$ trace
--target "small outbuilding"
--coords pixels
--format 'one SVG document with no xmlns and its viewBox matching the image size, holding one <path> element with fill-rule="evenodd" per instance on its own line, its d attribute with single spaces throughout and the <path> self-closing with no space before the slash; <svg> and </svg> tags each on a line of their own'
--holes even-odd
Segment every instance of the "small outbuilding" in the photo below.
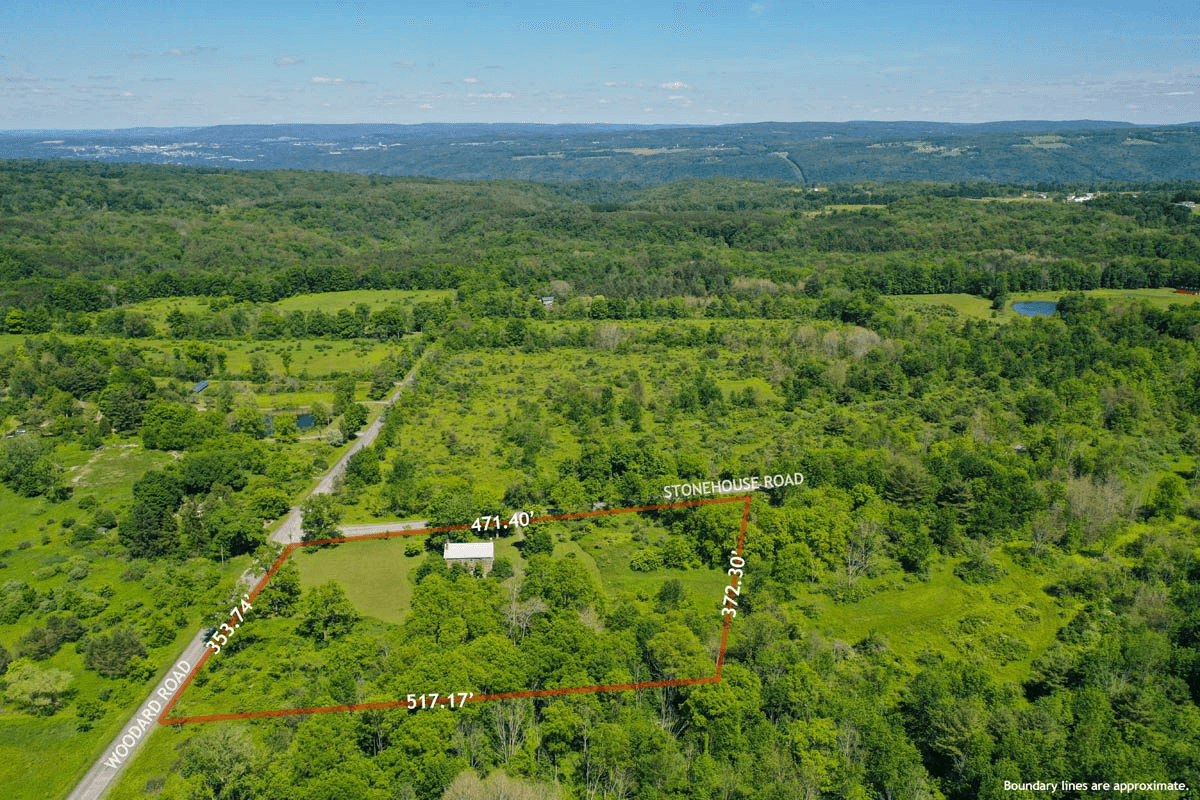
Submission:
<svg viewBox="0 0 1200 800">
<path fill-rule="evenodd" d="M 477 566 L 483 575 L 488 574 L 493 565 L 494 557 L 494 542 L 473 542 L 463 543 L 447 542 L 444 547 L 444 558 L 449 566 L 459 564 L 473 571 Z"/>
</svg>

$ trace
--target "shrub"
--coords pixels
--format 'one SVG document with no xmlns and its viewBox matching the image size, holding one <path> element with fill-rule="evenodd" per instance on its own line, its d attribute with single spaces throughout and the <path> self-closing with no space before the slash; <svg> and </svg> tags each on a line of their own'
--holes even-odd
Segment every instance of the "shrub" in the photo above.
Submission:
<svg viewBox="0 0 1200 800">
<path fill-rule="evenodd" d="M 663 568 L 661 553 L 656 549 L 647 549 L 639 552 L 631 559 L 630 566 L 634 571 L 645 572 L 650 572 Z"/>
</svg>

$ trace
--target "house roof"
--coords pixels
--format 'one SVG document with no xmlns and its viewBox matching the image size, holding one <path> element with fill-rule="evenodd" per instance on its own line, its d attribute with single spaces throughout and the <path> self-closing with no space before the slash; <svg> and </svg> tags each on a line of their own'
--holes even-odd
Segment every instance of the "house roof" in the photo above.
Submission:
<svg viewBox="0 0 1200 800">
<path fill-rule="evenodd" d="M 444 549 L 444 559 L 477 559 L 494 557 L 494 542 L 455 543 L 447 542 Z"/>
</svg>

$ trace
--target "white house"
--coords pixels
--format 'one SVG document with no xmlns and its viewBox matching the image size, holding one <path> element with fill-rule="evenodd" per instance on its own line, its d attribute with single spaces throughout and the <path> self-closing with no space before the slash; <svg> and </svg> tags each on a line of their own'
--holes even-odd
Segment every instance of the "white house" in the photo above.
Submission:
<svg viewBox="0 0 1200 800">
<path fill-rule="evenodd" d="M 492 567 L 494 556 L 494 542 L 477 542 L 461 543 L 447 542 L 444 547 L 444 558 L 448 565 L 460 564 L 469 569 L 473 569 L 477 565 L 481 567 L 482 574 L 486 575 Z"/>
</svg>

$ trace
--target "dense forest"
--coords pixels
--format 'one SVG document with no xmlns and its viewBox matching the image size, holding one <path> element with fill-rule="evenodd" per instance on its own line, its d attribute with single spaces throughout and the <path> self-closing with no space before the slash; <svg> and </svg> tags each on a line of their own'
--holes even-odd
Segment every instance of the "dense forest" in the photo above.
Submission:
<svg viewBox="0 0 1200 800">
<path fill-rule="evenodd" d="M 1079 203 L 1072 187 L 871 184 L 806 187 L 724 180 L 654 187 L 470 183 L 325 174 L 19 162 L 0 168 L 0 423 L 0 698 L 0 775 L 16 797 L 66 796 L 196 629 L 213 625 L 280 551 L 267 535 L 292 506 L 304 507 L 304 537 L 322 541 L 343 526 L 400 518 L 456 527 L 488 514 L 614 511 L 659 503 L 666 484 L 799 471 L 804 483 L 754 492 L 745 531 L 745 576 L 719 682 L 649 689 L 184 725 L 157 730 L 122 775 L 116 798 L 822 798 L 1017 798 L 1045 793 L 1005 790 L 1005 782 L 1186 783 L 1189 789 L 1058 791 L 1060 797 L 1191 797 L 1200 777 L 1200 301 L 1149 289 L 1200 287 L 1199 185 L 1118 185 Z M 488 575 L 445 564 L 442 535 L 303 548 L 278 572 L 224 652 L 214 655 L 182 701 L 182 714 L 370 703 L 422 692 L 506 692 L 662 680 L 711 674 L 723 618 L 719 604 L 742 510 L 715 506 L 600 516 L 503 532 Z M 374 419 L 382 428 L 326 496 L 308 490 Z M 1033 292 L 1054 293 L 1054 316 L 1023 318 L 1009 306 Z M 38 772 L 29 736 L 66 765 L 55 778 Z"/>
<path fill-rule="evenodd" d="M 1200 285 L 1200 224 L 1184 203 L 1200 200 L 1200 185 L 1131 189 L 1081 202 L 1052 202 L 1067 195 L 984 185 L 867 186 L 815 188 L 727 181 L 623 192 L 621 202 L 586 202 L 617 188 L 582 184 L 559 187 L 504 182 L 475 184 L 308 173 L 257 173 L 137 166 L 12 162 L 0 169 L 0 278 L 0 312 L 16 307 L 26 319 L 9 331 L 48 331 L 49 317 L 103 309 L 158 297 L 229 296 L 238 301 L 273 301 L 303 293 L 363 289 L 451 289 L 508 296 L 494 313 L 524 317 L 533 312 L 531 295 L 564 294 L 557 282 L 569 283 L 574 296 L 602 296 L 610 302 L 578 308 L 577 314 L 617 317 L 677 316 L 668 299 L 699 297 L 704 315 L 789 317 L 830 297 L 837 306 L 839 293 L 972 293 L 993 297 L 1014 290 L 1069 290 Z"/>
</svg>

